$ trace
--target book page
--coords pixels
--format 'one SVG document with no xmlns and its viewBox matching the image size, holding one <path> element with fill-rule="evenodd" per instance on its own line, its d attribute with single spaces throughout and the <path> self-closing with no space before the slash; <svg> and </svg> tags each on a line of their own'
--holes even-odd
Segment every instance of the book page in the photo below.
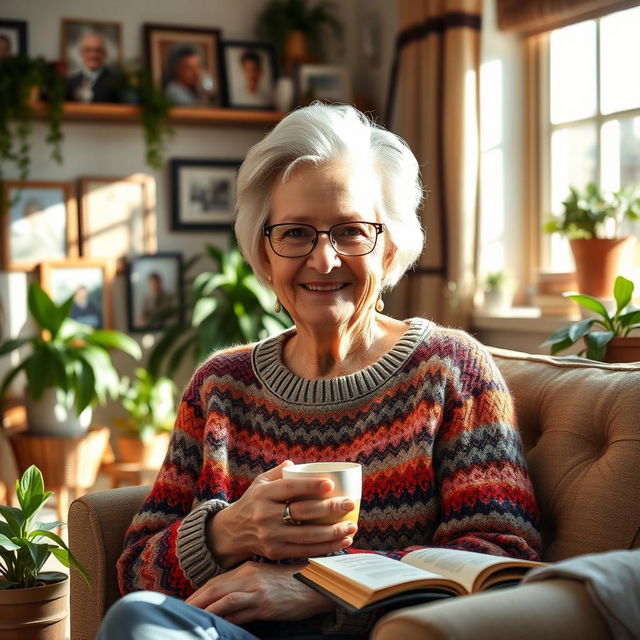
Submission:
<svg viewBox="0 0 640 640">
<path fill-rule="evenodd" d="M 478 575 L 486 568 L 504 564 L 519 564 L 517 559 L 466 551 L 441 548 L 428 548 L 409 552 L 400 562 L 407 563 L 425 570 L 436 572 L 461 584 L 471 593 L 474 582 Z"/>
<path fill-rule="evenodd" d="M 350 580 L 364 585 L 373 591 L 412 580 L 426 579 L 430 578 L 442 580 L 442 576 L 421 568 L 400 562 L 390 558 L 376 554 L 348 554 L 339 556 L 314 558 L 309 559 L 311 564 L 320 565 L 336 572 Z"/>
</svg>

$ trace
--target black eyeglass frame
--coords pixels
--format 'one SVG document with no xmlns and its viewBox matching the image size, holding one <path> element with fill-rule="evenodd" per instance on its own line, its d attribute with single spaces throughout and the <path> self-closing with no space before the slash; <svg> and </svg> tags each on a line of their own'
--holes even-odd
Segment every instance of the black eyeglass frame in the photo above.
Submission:
<svg viewBox="0 0 640 640">
<path fill-rule="evenodd" d="M 338 255 L 349 257 L 359 257 L 373 252 L 376 246 L 379 235 L 383 233 L 385 229 L 384 223 L 358 220 L 357 221 L 337 223 L 326 230 L 318 230 L 312 225 L 304 223 L 291 223 L 291 222 L 268 225 L 264 225 L 263 230 L 263 235 L 269 238 L 269 244 L 276 255 L 282 257 L 295 259 L 296 258 L 305 257 L 311 253 L 317 244 L 319 234 L 327 234 L 332 247 Z M 353 254 L 343 253 L 336 248 L 335 243 L 331 235 L 332 230 L 337 227 L 350 224 L 368 224 L 373 226 L 376 232 L 375 239 L 371 249 L 363 253 Z M 294 226 L 305 227 L 313 230 L 315 234 L 311 247 L 306 253 L 295 256 L 288 256 L 280 253 L 274 248 L 271 234 L 272 230 L 279 226 Z"/>
</svg>

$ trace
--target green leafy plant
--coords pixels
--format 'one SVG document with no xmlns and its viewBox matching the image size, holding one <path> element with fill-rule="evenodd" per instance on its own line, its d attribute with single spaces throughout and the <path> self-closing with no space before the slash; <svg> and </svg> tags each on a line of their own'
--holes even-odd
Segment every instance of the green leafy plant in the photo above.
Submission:
<svg viewBox="0 0 640 640">
<path fill-rule="evenodd" d="M 166 148 L 174 134 L 173 128 L 169 123 L 172 104 L 158 85 L 154 80 L 149 70 L 135 62 L 119 65 L 117 72 L 119 98 L 122 102 L 140 104 L 140 117 L 144 133 L 147 165 L 157 170 L 162 169 Z"/>
<path fill-rule="evenodd" d="M 622 223 L 625 219 L 637 221 L 640 217 L 640 190 L 633 187 L 624 187 L 614 192 L 604 192 L 592 181 L 586 187 L 583 193 L 575 187 L 570 187 L 570 193 L 567 199 L 562 203 L 564 209 L 561 214 L 550 217 L 543 228 L 548 233 L 559 233 L 570 239 L 579 238 L 593 238 L 618 237 Z"/>
<path fill-rule="evenodd" d="M 43 565 L 52 555 L 66 567 L 73 567 L 78 570 L 86 582 L 90 585 L 90 578 L 85 568 L 81 565 L 61 538 L 51 531 L 65 524 L 58 521 L 45 523 L 35 520 L 53 492 L 45 492 L 42 473 L 36 466 L 31 465 L 16 483 L 16 490 L 20 508 L 0 505 L 0 514 L 4 519 L 0 524 L 0 589 L 17 589 L 34 587 L 63 580 L 67 576 L 60 572 L 42 572 Z"/>
<path fill-rule="evenodd" d="M 187 273 L 195 261 L 187 265 L 185 289 L 188 293 L 183 305 L 176 306 L 158 316 L 166 325 L 165 332 L 150 354 L 149 369 L 154 377 L 164 370 L 172 374 L 188 354 L 196 365 L 209 356 L 213 350 L 236 344 L 256 341 L 279 332 L 291 325 L 291 319 L 283 312 L 279 314 L 274 313 L 275 295 L 259 284 L 249 265 L 245 262 L 239 249 L 235 246 L 226 252 L 213 246 L 206 246 L 206 256 L 213 262 L 214 271 L 200 273 L 193 281 Z"/>
<path fill-rule="evenodd" d="M 484 280 L 484 285 L 485 291 L 499 291 L 507 287 L 510 283 L 510 279 L 505 271 L 495 271 L 487 274 Z"/>
<path fill-rule="evenodd" d="M 614 287 L 614 296 L 616 304 L 615 312 L 611 314 L 599 299 L 588 295 L 577 293 L 566 293 L 562 296 L 573 300 L 597 316 L 569 324 L 555 332 L 539 346 L 550 346 L 552 355 L 564 350 L 570 347 L 580 340 L 584 339 L 586 347 L 578 353 L 594 360 L 602 361 L 605 357 L 607 346 L 614 337 L 625 337 L 635 330 L 640 329 L 640 308 L 630 307 L 635 284 L 622 276 L 617 276 Z"/>
<path fill-rule="evenodd" d="M 73 295 L 57 306 L 38 284 L 32 282 L 28 291 L 28 310 L 39 331 L 31 336 L 8 340 L 0 345 L 0 357 L 24 346 L 30 346 L 30 354 L 7 373 L 0 387 L 0 399 L 14 378 L 23 370 L 27 379 L 27 393 L 36 401 L 41 398 L 46 388 L 55 387 L 66 396 L 69 405 L 73 404 L 79 415 L 87 406 L 105 403 L 108 396 L 118 397 L 120 379 L 112 363 L 109 349 L 116 349 L 126 353 L 136 359 L 141 359 L 141 350 L 137 342 L 127 335 L 115 330 L 97 330 L 73 320 L 70 316 L 73 300 Z"/>
<path fill-rule="evenodd" d="M 324 47 L 328 33 L 332 33 L 336 39 L 340 40 L 342 36 L 342 26 L 336 15 L 336 8 L 334 2 L 322 1 L 311 4 L 306 0 L 272 0 L 267 2 L 263 10 L 258 16 L 255 28 L 255 32 L 258 38 L 274 44 L 280 60 L 284 57 L 285 44 L 288 36 L 293 31 L 301 31 L 306 37 L 311 52 L 321 60 L 324 56 Z"/>
<path fill-rule="evenodd" d="M 0 183 L 3 179 L 2 163 L 14 163 L 20 180 L 26 180 L 29 176 L 31 161 L 31 147 L 29 141 L 35 111 L 33 101 L 34 92 L 46 100 L 48 133 L 45 140 L 51 147 L 51 157 L 58 163 L 62 161 L 61 144 L 63 139 L 61 124 L 64 96 L 64 81 L 55 64 L 49 63 L 40 57 L 33 59 L 23 55 L 0 58 Z M 3 199 L 1 212 L 5 210 L 7 204 Z"/>
<path fill-rule="evenodd" d="M 125 434 L 139 437 L 143 442 L 147 442 L 160 432 L 170 432 L 173 428 L 176 416 L 175 404 L 176 386 L 173 381 L 166 377 L 155 377 L 147 370 L 143 368 L 136 368 L 134 380 L 123 378 L 120 393 L 120 398 L 122 406 L 128 414 L 126 418 L 114 418 L 115 425 Z"/>
</svg>

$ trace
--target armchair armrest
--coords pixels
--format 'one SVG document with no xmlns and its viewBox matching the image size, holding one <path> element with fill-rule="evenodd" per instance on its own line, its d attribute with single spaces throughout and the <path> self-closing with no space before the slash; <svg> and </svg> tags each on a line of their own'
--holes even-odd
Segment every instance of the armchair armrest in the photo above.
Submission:
<svg viewBox="0 0 640 640">
<path fill-rule="evenodd" d="M 86 567 L 93 582 L 89 588 L 77 571 L 72 571 L 70 604 L 71 614 L 71 636 L 73 640 L 94 640 L 103 617 L 107 609 L 119 596 L 116 571 L 116 562 L 122 550 L 125 533 L 134 515 L 141 507 L 150 490 L 150 486 L 132 486 L 84 495 L 73 501 L 69 509 L 68 526 L 70 548 L 81 564 Z"/>
<path fill-rule="evenodd" d="M 558 579 L 528 584 L 401 609 L 388 614 L 379 620 L 372 631 L 371 640 L 459 640 L 554 640 L 577 638 L 584 640 L 609 640 L 611 635 L 605 620 L 590 600 L 583 583 L 574 580 Z"/>
</svg>

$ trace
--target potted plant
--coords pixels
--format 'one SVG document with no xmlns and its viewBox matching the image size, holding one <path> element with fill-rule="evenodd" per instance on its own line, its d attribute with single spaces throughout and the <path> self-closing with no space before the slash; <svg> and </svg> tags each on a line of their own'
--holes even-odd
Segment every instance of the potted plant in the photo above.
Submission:
<svg viewBox="0 0 640 640">
<path fill-rule="evenodd" d="M 78 570 L 89 585 L 91 581 L 86 570 L 76 559 L 62 539 L 51 530 L 64 525 L 59 521 L 44 523 L 35 519 L 52 494 L 45 491 L 42 474 L 36 466 L 30 466 L 16 483 L 16 490 L 19 507 L 0 506 L 0 514 L 4 519 L 0 524 L 0 617 L 2 621 L 0 637 L 9 638 L 29 638 L 33 640 L 64 640 L 68 610 L 69 577 L 63 572 L 43 571 L 44 564 L 52 556 L 68 568 L 72 567 Z"/>
<path fill-rule="evenodd" d="M 119 397 L 123 408 L 128 416 L 115 418 L 114 421 L 120 432 L 117 439 L 117 445 L 120 462 L 136 463 L 148 468 L 156 468 L 160 466 L 166 453 L 176 416 L 175 404 L 176 396 L 176 385 L 171 379 L 162 376 L 156 377 L 144 368 L 136 368 L 134 380 L 123 378 Z"/>
<path fill-rule="evenodd" d="M 214 265 L 213 271 L 200 273 L 192 282 L 184 285 L 188 293 L 183 306 L 174 307 L 160 315 L 166 329 L 150 354 L 149 369 L 154 376 L 163 371 L 174 372 L 186 356 L 190 354 L 194 365 L 204 360 L 213 350 L 239 343 L 253 342 L 279 332 L 291 325 L 291 320 L 285 312 L 274 313 L 275 295 L 260 285 L 250 267 L 244 260 L 238 246 L 233 246 L 228 252 L 212 246 L 207 246 L 206 253 Z M 188 271 L 195 261 L 186 266 L 186 279 L 190 280 Z"/>
<path fill-rule="evenodd" d="M 93 329 L 70 318 L 73 296 L 57 306 L 38 284 L 32 282 L 28 291 L 28 311 L 38 329 L 37 333 L 26 337 L 8 340 L 0 345 L 0 357 L 27 345 L 31 352 L 7 373 L 0 387 L 0 399 L 4 395 L 10 384 L 21 371 L 26 375 L 26 404 L 29 429 L 37 433 L 75 435 L 87 431 L 91 418 L 91 407 L 106 402 L 107 396 L 118 397 L 119 377 L 112 363 L 109 349 L 117 349 L 137 359 L 142 356 L 138 342 L 118 331 Z"/>
<path fill-rule="evenodd" d="M 640 216 L 640 190 L 630 187 L 624 187 L 614 192 L 604 192 L 592 181 L 586 187 L 583 194 L 576 187 L 570 187 L 570 195 L 563 203 L 563 212 L 559 215 L 550 217 L 545 226 L 545 231 L 549 233 L 559 233 L 569 240 L 576 266 L 576 274 L 579 291 L 597 297 L 605 297 L 612 290 L 615 277 L 622 269 L 632 249 L 635 237 L 622 234 L 623 222 L 627 220 L 638 220 Z"/>
<path fill-rule="evenodd" d="M 326 36 L 330 33 L 339 41 L 342 36 L 342 26 L 336 15 L 336 8 L 334 3 L 323 0 L 312 4 L 305 0 L 269 0 L 259 14 L 255 27 L 255 32 L 258 38 L 271 43 L 275 46 L 285 76 L 291 76 L 296 63 L 307 61 L 313 57 L 322 61 L 324 55 L 324 46 L 327 40 Z"/>
<path fill-rule="evenodd" d="M 484 309 L 489 312 L 503 312 L 511 308 L 513 299 L 513 288 L 511 280 L 505 271 L 496 271 L 488 273 L 484 280 L 484 285 L 483 289 L 484 295 Z"/>
<path fill-rule="evenodd" d="M 613 290 L 616 308 L 614 312 L 609 312 L 601 300 L 589 295 L 578 293 L 564 293 L 564 297 L 571 299 L 593 314 L 593 316 L 570 324 L 554 333 L 539 346 L 550 346 L 552 356 L 570 347 L 580 340 L 584 340 L 585 346 L 578 354 L 593 360 L 609 362 L 631 362 L 640 361 L 640 337 L 629 337 L 630 332 L 640 329 L 640 308 L 630 306 L 635 284 L 622 276 L 617 276 Z"/>
<path fill-rule="evenodd" d="M 17 167 L 19 180 L 27 180 L 31 163 L 29 139 L 32 131 L 32 122 L 34 115 L 34 102 L 41 96 L 46 99 L 48 131 L 46 141 L 51 147 L 51 157 L 59 163 L 62 159 L 61 144 L 63 137 L 61 130 L 61 122 L 64 97 L 64 81 L 55 63 L 49 63 L 40 57 L 33 59 L 23 55 L 0 58 L 0 188 L 3 176 L 2 169 L 3 163 L 13 163 Z M 6 205 L 4 198 L 0 204 L 0 212 L 5 211 Z"/>
</svg>

